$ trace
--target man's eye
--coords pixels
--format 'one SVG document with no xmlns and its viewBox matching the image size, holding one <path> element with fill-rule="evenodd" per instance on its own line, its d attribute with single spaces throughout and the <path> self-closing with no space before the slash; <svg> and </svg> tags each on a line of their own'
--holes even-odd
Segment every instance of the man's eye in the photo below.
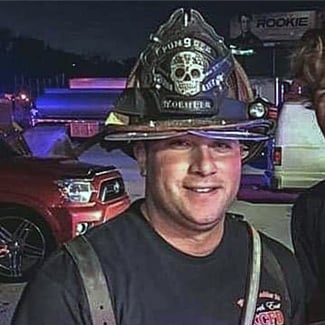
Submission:
<svg viewBox="0 0 325 325">
<path fill-rule="evenodd" d="M 190 147 L 190 142 L 183 140 L 175 140 L 170 142 L 170 146 L 174 148 L 186 148 Z"/>
<path fill-rule="evenodd" d="M 231 144 L 226 142 L 221 142 L 217 141 L 219 142 L 215 142 L 213 146 L 215 149 L 222 150 L 228 150 L 232 148 Z"/>
</svg>

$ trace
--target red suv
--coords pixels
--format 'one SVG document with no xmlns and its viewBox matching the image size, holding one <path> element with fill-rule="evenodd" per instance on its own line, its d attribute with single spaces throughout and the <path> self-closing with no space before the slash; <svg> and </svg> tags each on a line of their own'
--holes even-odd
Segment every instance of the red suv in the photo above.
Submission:
<svg viewBox="0 0 325 325">
<path fill-rule="evenodd" d="M 61 243 L 85 232 L 91 226 L 102 223 L 118 214 L 127 208 L 130 203 L 130 199 L 126 192 L 121 174 L 114 166 L 99 166 L 86 163 L 70 158 L 38 158 L 31 155 L 22 135 L 7 136 L 0 133 L 0 282 L 18 282 L 28 280 L 50 252 L 57 248 Z"/>
</svg>

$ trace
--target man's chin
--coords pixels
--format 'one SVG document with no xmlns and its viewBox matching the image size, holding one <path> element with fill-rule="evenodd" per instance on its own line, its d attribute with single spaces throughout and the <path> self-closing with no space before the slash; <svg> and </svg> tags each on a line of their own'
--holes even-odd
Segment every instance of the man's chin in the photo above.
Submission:
<svg viewBox="0 0 325 325">
<path fill-rule="evenodd" d="M 210 216 L 201 216 L 201 217 L 197 215 L 196 217 L 191 218 L 191 223 L 190 221 L 189 225 L 192 229 L 193 230 L 199 232 L 204 232 L 212 230 L 220 225 L 224 220 L 224 216 L 214 216 L 216 215 Z"/>
</svg>

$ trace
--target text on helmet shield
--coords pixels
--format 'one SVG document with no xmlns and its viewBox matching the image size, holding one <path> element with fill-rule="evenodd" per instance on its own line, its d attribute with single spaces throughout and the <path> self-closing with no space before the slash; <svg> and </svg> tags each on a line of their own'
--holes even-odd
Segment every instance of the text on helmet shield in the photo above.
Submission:
<svg viewBox="0 0 325 325">
<path fill-rule="evenodd" d="M 207 111 L 211 111 L 213 104 L 210 100 L 190 100 L 186 101 L 186 100 L 167 99 L 162 101 L 162 108 L 167 111 L 182 112 L 190 112 L 195 113 L 193 112 L 202 113 L 206 113 Z"/>
<path fill-rule="evenodd" d="M 195 50 L 201 51 L 203 53 L 210 54 L 211 56 L 212 52 L 212 48 L 202 41 L 197 39 L 193 39 L 188 37 L 185 37 L 185 38 L 174 40 L 164 45 L 163 45 L 157 49 L 157 54 L 158 56 L 163 55 L 172 50 L 174 50 L 178 48 L 183 48 L 185 49 L 192 48 Z"/>
</svg>

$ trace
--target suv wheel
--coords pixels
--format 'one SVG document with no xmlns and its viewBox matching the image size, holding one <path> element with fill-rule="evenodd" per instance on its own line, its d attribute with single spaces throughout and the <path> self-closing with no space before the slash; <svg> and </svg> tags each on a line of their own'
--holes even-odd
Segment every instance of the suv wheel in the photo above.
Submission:
<svg viewBox="0 0 325 325">
<path fill-rule="evenodd" d="M 56 246 L 54 239 L 49 230 L 40 219 L 27 210 L 9 209 L 0 209 L 0 282 L 19 282 L 28 281 L 42 263 L 47 255 L 54 250 Z"/>
</svg>

